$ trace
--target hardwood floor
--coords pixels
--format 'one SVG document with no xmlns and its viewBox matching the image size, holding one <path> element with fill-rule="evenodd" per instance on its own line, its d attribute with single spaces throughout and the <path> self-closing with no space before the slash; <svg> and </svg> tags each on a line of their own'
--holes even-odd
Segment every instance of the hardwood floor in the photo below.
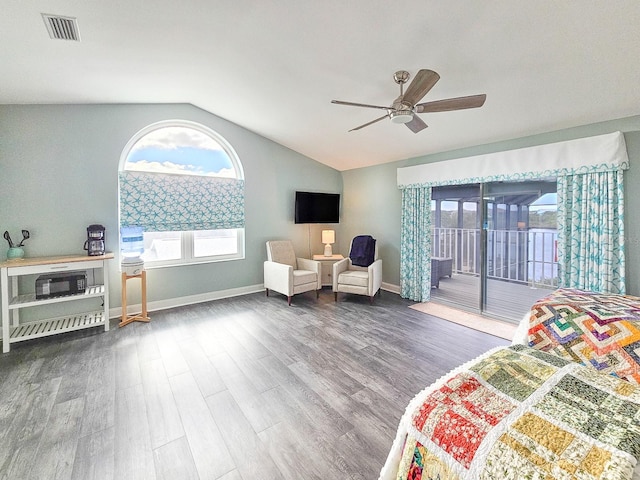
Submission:
<svg viewBox="0 0 640 480">
<path fill-rule="evenodd" d="M 517 324 L 539 299 L 551 293 L 554 289 L 540 286 L 533 288 L 527 285 L 492 279 L 487 279 L 487 287 L 486 302 L 483 308 L 483 314 L 492 317 Z M 431 288 L 431 299 L 437 302 L 468 310 L 474 312 L 479 312 L 480 284 L 480 277 L 462 274 L 453 274 L 452 278 L 446 277 L 439 280 L 439 288 Z"/>
<path fill-rule="evenodd" d="M 115 319 L 110 332 L 94 329 L 12 345 L 11 353 L 0 355 L 0 479 L 136 479 L 210 479 L 233 480 L 266 479 L 377 479 L 406 405 L 416 393 L 454 367 L 506 341 L 406 308 L 412 303 L 385 291 L 370 305 L 367 297 L 341 294 L 337 303 L 326 288 L 317 301 L 314 292 L 295 296 L 289 308 L 285 296 L 255 294 L 152 313 L 150 324 L 134 323 L 119 329 Z"/>
</svg>

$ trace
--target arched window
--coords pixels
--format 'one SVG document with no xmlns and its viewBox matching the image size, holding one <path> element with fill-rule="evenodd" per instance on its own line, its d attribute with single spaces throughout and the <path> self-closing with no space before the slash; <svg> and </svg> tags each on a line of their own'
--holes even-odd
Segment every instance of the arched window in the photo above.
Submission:
<svg viewBox="0 0 640 480">
<path fill-rule="evenodd" d="M 144 229 L 145 265 L 152 266 L 177 265 L 244 258 L 244 176 L 241 163 L 232 147 L 219 135 L 203 125 L 181 120 L 173 120 L 152 124 L 140 131 L 129 141 L 122 154 L 119 169 L 120 227 L 140 226 Z"/>
</svg>

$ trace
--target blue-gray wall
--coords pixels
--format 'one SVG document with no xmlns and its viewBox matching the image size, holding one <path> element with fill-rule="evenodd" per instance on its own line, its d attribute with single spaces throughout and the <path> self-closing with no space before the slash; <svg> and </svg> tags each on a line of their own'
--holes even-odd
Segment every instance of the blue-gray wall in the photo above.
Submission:
<svg viewBox="0 0 640 480">
<path fill-rule="evenodd" d="M 88 224 L 98 223 L 106 226 L 107 250 L 118 252 L 118 221 L 117 172 L 122 151 L 129 140 L 143 127 L 161 120 L 180 119 L 198 122 L 221 134 L 236 150 L 245 171 L 246 258 L 242 260 L 149 270 L 148 275 L 148 300 L 154 302 L 259 286 L 263 283 L 263 262 L 266 258 L 265 240 L 287 238 L 293 239 L 298 255 L 306 257 L 324 251 L 320 241 L 321 226 L 297 225 L 293 223 L 294 191 L 301 190 L 342 193 L 342 180 L 339 172 L 293 151 L 191 105 L 171 105 L 36 105 L 0 106 L 0 233 L 9 230 L 13 238 L 18 237 L 22 228 L 29 229 L 33 237 L 25 243 L 26 256 L 81 254 Z M 111 264 L 111 306 L 120 307 L 120 285 L 118 267 L 115 259 Z M 8 245 L 1 239 L 0 261 L 4 261 Z"/>
<path fill-rule="evenodd" d="M 633 117 L 415 158 L 378 166 L 339 172 L 191 105 L 36 105 L 0 106 L 0 231 L 9 230 L 15 238 L 23 227 L 29 229 L 34 237 L 26 242 L 27 256 L 81 253 L 88 224 L 101 223 L 107 228 L 107 249 L 116 252 L 118 248 L 117 168 L 124 147 L 134 134 L 147 125 L 161 120 L 181 119 L 199 122 L 218 132 L 234 147 L 243 165 L 246 179 L 246 256 L 244 260 L 150 270 L 148 274 L 149 302 L 155 302 L 259 287 L 263 279 L 262 264 L 266 257 L 264 241 L 275 238 L 291 238 L 300 257 L 321 252 L 320 229 L 330 227 L 336 229 L 335 253 L 347 254 L 351 237 L 360 234 L 371 234 L 378 239 L 380 256 L 383 260 L 383 280 L 389 289 L 399 286 L 401 194 L 396 185 L 396 169 L 401 167 L 530 146 L 619 131 L 624 132 L 632 168 L 625 173 L 626 195 L 625 235 L 627 248 L 627 292 L 640 296 L 640 225 L 636 213 L 640 211 L 640 195 L 633 194 L 640 182 L 640 116 Z M 342 193 L 341 223 L 337 225 L 294 225 L 293 220 L 293 199 L 295 190 L 305 190 Z M 111 306 L 120 306 L 120 283 L 116 261 L 111 269 Z M 0 247 L 0 260 L 4 260 L 6 249 Z"/>
<path fill-rule="evenodd" d="M 399 285 L 401 196 L 396 183 L 397 168 L 520 148 L 621 131 L 624 135 L 631 166 L 625 173 L 625 230 L 627 270 L 627 294 L 640 295 L 640 224 L 638 212 L 640 212 L 640 196 L 636 189 L 640 184 L 640 115 L 628 118 L 600 123 L 533 136 L 419 157 L 377 166 L 342 172 L 344 190 L 342 238 L 348 238 L 360 232 L 373 232 L 378 239 L 380 256 L 383 260 L 383 282 L 392 285 Z M 342 243 L 339 248 L 343 251 L 349 246 Z M 422 132 L 423 135 L 436 135 L 436 132 Z"/>
</svg>

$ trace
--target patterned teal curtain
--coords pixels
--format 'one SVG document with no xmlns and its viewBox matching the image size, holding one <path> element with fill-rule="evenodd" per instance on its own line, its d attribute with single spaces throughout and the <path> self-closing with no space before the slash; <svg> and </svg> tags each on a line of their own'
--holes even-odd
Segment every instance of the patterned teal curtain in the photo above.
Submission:
<svg viewBox="0 0 640 480">
<path fill-rule="evenodd" d="M 244 227 L 244 181 L 240 179 L 189 175 L 178 175 L 133 171 L 124 171 L 119 173 L 120 200 L 120 226 L 142 226 L 147 232 L 208 230 L 240 228 Z"/>
<path fill-rule="evenodd" d="M 415 301 L 421 302 L 430 300 L 431 280 L 430 262 L 431 254 L 431 187 L 424 187 L 420 188 L 406 188 L 402 190 L 401 244 L 400 249 L 401 256 L 400 263 L 400 277 L 401 297 Z"/>
<path fill-rule="evenodd" d="M 558 177 L 558 245 L 559 283 L 562 287 L 574 288 L 606 293 L 625 294 L 624 213 L 623 170 L 616 170 Z"/>
</svg>

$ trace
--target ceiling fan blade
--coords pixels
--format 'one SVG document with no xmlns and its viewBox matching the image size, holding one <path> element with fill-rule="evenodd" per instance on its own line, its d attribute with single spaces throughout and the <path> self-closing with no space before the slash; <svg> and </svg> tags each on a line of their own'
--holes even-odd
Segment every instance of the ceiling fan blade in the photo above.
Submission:
<svg viewBox="0 0 640 480">
<path fill-rule="evenodd" d="M 349 132 L 361 129 L 379 121 L 384 120 L 382 119 L 388 118 L 388 115 L 385 115 L 381 117 L 369 122 L 349 130 Z"/>
<path fill-rule="evenodd" d="M 461 97 L 446 99 L 418 104 L 414 107 L 417 113 L 434 112 L 438 112 L 456 110 L 481 107 L 485 102 L 486 98 L 486 94 L 479 95 L 476 95 Z"/>
<path fill-rule="evenodd" d="M 419 117 L 415 114 L 410 122 L 404 124 L 415 133 L 417 133 L 426 128 L 427 128 L 427 124 Z"/>
<path fill-rule="evenodd" d="M 441 77 L 434 71 L 426 69 L 420 69 L 403 96 L 402 103 L 411 107 L 412 107 L 426 95 Z"/>
<path fill-rule="evenodd" d="M 337 100 L 332 100 L 331 103 L 341 105 L 352 106 L 370 108 L 383 109 L 388 110 L 392 108 L 390 107 L 380 106 L 365 104 L 350 102 L 341 101 Z"/>
</svg>

